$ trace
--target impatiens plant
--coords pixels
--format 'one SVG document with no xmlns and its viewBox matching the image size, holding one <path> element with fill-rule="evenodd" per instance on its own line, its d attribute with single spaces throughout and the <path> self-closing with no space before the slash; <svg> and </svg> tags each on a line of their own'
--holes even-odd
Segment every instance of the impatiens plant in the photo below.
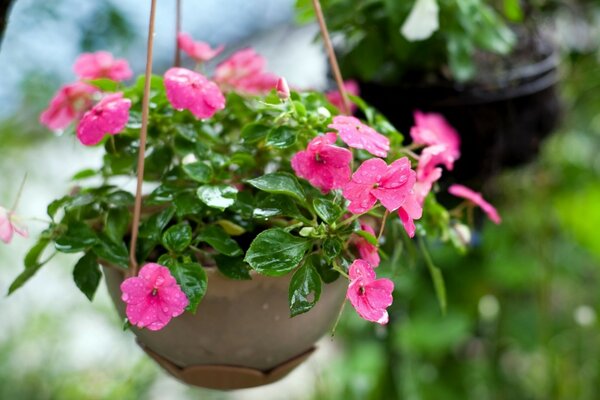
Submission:
<svg viewBox="0 0 600 400">
<path fill-rule="evenodd" d="M 411 133 L 413 144 L 403 145 L 403 136 L 382 117 L 356 97 L 351 97 L 367 120 L 345 115 L 321 93 L 291 91 L 285 80 L 266 71 L 266 61 L 251 49 L 244 49 L 218 65 L 212 78 L 186 68 L 174 67 L 150 80 L 149 119 L 145 158 L 143 206 L 135 256 L 142 267 L 136 276 L 129 276 L 120 285 L 129 323 L 140 328 L 159 330 L 185 311 L 195 312 L 208 287 L 205 268 L 215 268 L 232 280 L 250 280 L 257 274 L 275 277 L 291 274 L 289 303 L 291 317 L 308 311 L 317 303 L 323 285 L 338 279 L 349 279 L 347 297 L 361 317 L 384 325 L 389 320 L 387 309 L 392 302 L 393 282 L 389 279 L 376 277 L 375 270 L 387 256 L 380 253 L 379 245 L 419 236 L 420 243 L 429 237 L 447 240 L 456 221 L 435 200 L 434 189 L 443 167 L 450 169 L 459 156 L 457 133 L 438 115 L 416 113 L 416 124 Z M 119 82 L 130 77 L 128 64 L 104 52 L 80 56 L 75 69 L 80 80 L 61 89 L 41 118 L 42 123 L 54 130 L 63 129 L 73 121 L 77 138 L 84 146 L 102 146 L 104 153 L 100 169 L 84 169 L 73 177 L 78 185 L 68 194 L 48 205 L 47 214 L 52 221 L 25 258 L 25 269 L 11 285 L 9 293 L 20 287 L 46 263 L 49 251 L 81 254 L 73 273 L 75 284 L 92 300 L 102 275 L 100 267 L 128 271 L 134 195 L 121 185 L 135 174 L 140 142 L 143 76 L 128 87 Z M 179 36 L 180 47 L 196 62 L 204 62 L 221 52 L 184 34 Z M 0 208 L 0 239 L 8 243 L 15 227 L 12 213 Z M 432 269 L 436 290 L 443 304 L 443 282 L 438 269 Z M 454 187 L 451 192 L 485 207 L 486 202 Z"/>
</svg>

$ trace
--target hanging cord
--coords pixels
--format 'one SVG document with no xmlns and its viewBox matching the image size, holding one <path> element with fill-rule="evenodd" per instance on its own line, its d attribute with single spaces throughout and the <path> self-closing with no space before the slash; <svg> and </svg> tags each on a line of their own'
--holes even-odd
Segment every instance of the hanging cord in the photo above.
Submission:
<svg viewBox="0 0 600 400">
<path fill-rule="evenodd" d="M 176 29 L 175 42 L 175 46 L 174 67 L 180 67 L 181 63 L 181 50 L 179 46 L 179 42 L 178 38 L 181 31 L 181 0 L 176 0 Z"/>
<path fill-rule="evenodd" d="M 138 267 L 136 256 L 136 248 L 139 230 L 142 200 L 142 188 L 144 173 L 144 166 L 148 124 L 149 112 L 149 102 L 150 88 L 152 69 L 155 13 L 156 7 L 156 0 L 151 0 L 151 7 L 147 45 L 147 54 L 145 74 L 145 80 L 142 107 L 142 124 L 140 134 L 140 139 L 137 168 L 137 182 L 135 202 L 132 226 L 130 248 L 130 263 L 128 273 L 129 276 L 136 276 Z"/>
<path fill-rule="evenodd" d="M 342 113 L 348 115 L 350 114 L 350 103 L 343 81 L 341 73 L 327 27 L 319 0 L 312 0 L 314 10 L 320 27 L 321 33 L 323 39 L 330 63 L 338 88 L 340 94 L 342 98 L 343 108 Z"/>
</svg>

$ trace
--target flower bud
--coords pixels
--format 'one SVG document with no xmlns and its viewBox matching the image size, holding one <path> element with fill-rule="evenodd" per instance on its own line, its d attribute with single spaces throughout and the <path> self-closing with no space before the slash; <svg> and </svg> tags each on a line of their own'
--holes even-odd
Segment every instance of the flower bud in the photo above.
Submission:
<svg viewBox="0 0 600 400">
<path fill-rule="evenodd" d="M 290 96 L 290 90 L 287 82 L 285 78 L 281 77 L 280 77 L 276 85 L 276 90 L 278 95 L 280 99 L 284 100 L 289 98 Z"/>
</svg>

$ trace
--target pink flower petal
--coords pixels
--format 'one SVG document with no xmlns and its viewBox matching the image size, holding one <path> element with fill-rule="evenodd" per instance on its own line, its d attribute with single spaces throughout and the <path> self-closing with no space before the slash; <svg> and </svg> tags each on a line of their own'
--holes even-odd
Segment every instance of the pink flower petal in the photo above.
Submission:
<svg viewBox="0 0 600 400">
<path fill-rule="evenodd" d="M 82 144 L 89 146 L 98 144 L 107 133 L 113 135 L 122 131 L 127 123 L 129 116 L 129 109 L 131 106 L 131 100 L 123 98 L 123 93 L 119 92 L 104 97 L 98 104 L 84 114 L 77 127 L 77 136 Z"/>
<path fill-rule="evenodd" d="M 348 288 L 347 297 L 360 316 L 369 321 L 376 322 L 380 324 L 386 324 L 389 319 L 386 308 L 390 306 L 393 300 L 392 295 L 394 285 L 389 279 L 375 279 L 375 273 L 372 267 L 364 260 L 355 260 L 349 270 L 349 274 L 351 281 Z"/>
<path fill-rule="evenodd" d="M 179 48 L 184 51 L 187 55 L 199 63 L 207 61 L 215 57 L 223 51 L 224 46 L 222 45 L 214 49 L 211 48 L 209 44 L 201 41 L 194 41 L 191 36 L 185 33 L 179 33 L 177 39 Z"/>
<path fill-rule="evenodd" d="M 417 196 L 413 191 L 407 198 L 403 206 L 398 209 L 398 213 L 402 223 L 407 233 L 411 238 L 415 236 L 416 227 L 413 221 L 422 217 L 423 210 L 421 204 Z"/>
<path fill-rule="evenodd" d="M 375 156 L 382 157 L 386 157 L 390 147 L 389 139 L 363 123 L 357 118 L 350 116 L 336 116 L 328 127 L 337 130 L 341 138 L 348 146 L 359 149 L 364 149 Z"/>
<path fill-rule="evenodd" d="M 81 82 L 77 82 L 61 87 L 52 99 L 48 107 L 44 110 L 40 116 L 40 122 L 51 130 L 60 130 L 64 129 L 74 120 L 80 117 L 86 111 L 92 107 L 92 96 L 100 90 L 88 84 Z"/>
<path fill-rule="evenodd" d="M 395 161 L 388 166 L 382 159 L 374 158 L 365 161 L 352 176 L 351 181 L 344 186 L 343 191 L 343 196 L 350 201 L 349 210 L 354 213 L 363 213 L 371 209 L 375 204 L 377 199 L 389 211 L 394 211 L 402 206 L 414 186 L 416 179 L 416 174 L 410 167 L 410 161 L 405 157 Z"/>
<path fill-rule="evenodd" d="M 276 87 L 279 77 L 273 74 L 264 71 L 266 64 L 265 59 L 259 55 L 252 49 L 244 49 L 235 53 L 229 58 L 218 65 L 215 71 L 213 78 L 217 83 L 226 89 L 236 89 L 243 92 L 254 94 L 266 92 Z"/>
<path fill-rule="evenodd" d="M 411 168 L 409 159 L 404 157 L 393 162 L 388 168 L 386 172 L 379 182 L 379 186 L 373 189 L 372 193 L 388 211 L 394 211 L 403 205 L 410 193 L 416 181 L 416 174 Z"/>
<path fill-rule="evenodd" d="M 107 78 L 116 81 L 122 81 L 131 78 L 133 74 L 127 61 L 123 59 L 115 59 L 111 53 L 104 51 L 99 51 L 94 53 L 84 53 L 79 56 L 75 62 L 74 66 L 74 70 L 77 76 L 82 79 L 94 79 Z"/>
<path fill-rule="evenodd" d="M 374 268 L 380 265 L 380 258 L 378 250 L 378 247 L 372 244 L 362 237 L 358 236 L 354 241 L 355 246 L 356 246 L 360 256 L 360 258 L 366 261 Z M 373 228 L 369 225 L 361 223 L 361 229 L 366 232 L 372 234 L 370 235 L 376 236 Z"/>
<path fill-rule="evenodd" d="M 428 146 L 443 145 L 447 147 L 449 153 L 455 161 L 460 155 L 460 137 L 456 131 L 445 119 L 441 114 L 433 113 L 423 113 L 419 111 L 415 111 L 414 115 L 415 121 L 415 126 L 411 128 L 410 134 L 416 144 L 423 144 Z"/>
<path fill-rule="evenodd" d="M 454 184 L 449 187 L 448 192 L 453 195 L 459 197 L 464 198 L 478 206 L 485 212 L 490 220 L 497 224 L 501 224 L 501 218 L 495 208 L 483 198 L 481 194 L 470 189 L 462 185 Z"/>
<path fill-rule="evenodd" d="M 160 330 L 174 317 L 181 315 L 189 303 L 187 298 L 178 285 L 175 279 L 166 267 L 154 263 L 150 263 L 143 266 L 137 277 L 128 278 L 121 285 L 122 299 L 126 304 L 126 314 L 131 324 L 151 330 Z"/>
<path fill-rule="evenodd" d="M 8 211 L 2 207 L 0 207 L 0 240 L 7 244 L 11 242 L 13 235 L 13 228 L 12 223 L 10 219 L 10 215 Z"/>
<path fill-rule="evenodd" d="M 218 111 L 225 107 L 225 99 L 222 93 L 216 84 L 200 74 L 184 68 L 171 68 L 165 73 L 164 82 L 167 97 L 173 107 L 179 111 L 187 109 L 198 119 L 210 118 Z"/>
<path fill-rule="evenodd" d="M 343 100 L 341 95 L 339 91 L 335 90 L 336 91 L 330 91 L 325 94 L 330 103 L 340 110 L 343 110 Z M 358 83 L 354 80 L 348 80 L 344 82 L 344 87 L 347 93 L 351 95 L 358 96 L 360 92 Z M 354 103 L 350 103 L 350 113 L 353 114 L 356 110 L 356 106 Z"/>
<path fill-rule="evenodd" d="M 325 135 L 318 136 L 309 142 L 307 149 L 299 152 L 294 155 L 291 160 L 291 165 L 295 173 L 300 177 L 306 179 L 314 186 L 320 189 L 325 193 L 333 189 L 340 188 L 349 181 L 351 173 L 350 165 L 352 158 L 352 153 L 348 150 L 334 145 L 337 136 L 333 133 L 329 133 Z"/>
</svg>

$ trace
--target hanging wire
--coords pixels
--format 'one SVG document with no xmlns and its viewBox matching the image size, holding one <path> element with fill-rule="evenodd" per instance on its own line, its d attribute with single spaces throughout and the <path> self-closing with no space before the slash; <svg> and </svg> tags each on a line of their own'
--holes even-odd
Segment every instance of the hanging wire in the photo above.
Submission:
<svg viewBox="0 0 600 400">
<path fill-rule="evenodd" d="M 341 73 L 327 27 L 319 0 L 312 0 L 314 10 L 317 17 L 321 33 L 329 60 L 338 88 L 340 94 L 342 98 L 343 110 L 341 110 L 343 114 L 350 115 L 350 104 L 347 92 L 344 85 Z"/>
<path fill-rule="evenodd" d="M 151 0 L 151 8 L 147 44 L 147 53 L 145 75 L 145 80 L 142 107 L 142 124 L 141 128 L 137 168 L 137 183 L 134 210 L 130 246 L 130 254 L 128 276 L 136 276 L 138 267 L 136 256 L 136 248 L 139 230 L 142 200 L 142 188 L 144 173 L 145 149 L 146 149 L 147 133 L 149 113 L 149 101 L 152 68 L 154 32 L 156 5 L 156 0 Z"/>
<path fill-rule="evenodd" d="M 175 46 L 174 67 L 180 67 L 181 63 L 181 50 L 179 44 L 178 38 L 181 31 L 181 0 L 176 0 L 176 25 Z"/>
</svg>

